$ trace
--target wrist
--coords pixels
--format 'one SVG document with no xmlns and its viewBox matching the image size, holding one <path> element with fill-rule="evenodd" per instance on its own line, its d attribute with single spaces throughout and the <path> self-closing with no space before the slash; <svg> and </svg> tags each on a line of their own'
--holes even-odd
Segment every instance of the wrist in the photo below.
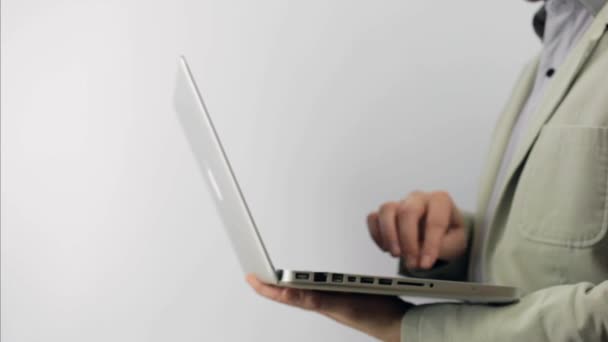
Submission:
<svg viewBox="0 0 608 342">
<path fill-rule="evenodd" d="M 380 339 L 383 341 L 388 342 L 400 342 L 401 340 L 401 321 L 402 317 L 390 323 L 389 327 L 384 329 L 383 334 Z"/>
<path fill-rule="evenodd" d="M 415 306 L 410 304 L 405 309 L 403 313 L 394 323 L 394 331 L 397 333 L 393 336 L 388 337 L 393 339 L 391 339 L 387 340 L 393 342 L 391 341 L 399 342 L 403 341 L 402 336 L 403 334 L 402 329 L 403 325 L 402 322 L 405 317 L 408 313 L 408 312 Z"/>
<path fill-rule="evenodd" d="M 383 326 L 379 327 L 378 331 L 378 335 L 374 336 L 381 340 L 387 342 L 400 342 L 402 334 L 402 321 L 407 312 L 414 306 L 408 303 L 403 303 L 406 304 L 400 314 L 396 315 L 386 322 Z"/>
<path fill-rule="evenodd" d="M 336 307 L 320 305 L 324 310 L 314 310 L 319 313 L 335 320 L 356 330 L 358 330 L 382 341 L 399 342 L 401 335 L 401 322 L 405 313 L 413 306 L 403 301 L 397 297 L 385 296 L 360 296 L 358 300 L 350 301 Z"/>
</svg>

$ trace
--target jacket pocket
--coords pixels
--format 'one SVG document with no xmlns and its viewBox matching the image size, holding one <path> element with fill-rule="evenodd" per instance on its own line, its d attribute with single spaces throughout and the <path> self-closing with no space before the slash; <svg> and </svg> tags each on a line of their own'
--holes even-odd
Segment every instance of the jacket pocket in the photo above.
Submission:
<svg viewBox="0 0 608 342">
<path fill-rule="evenodd" d="M 547 124 L 543 128 L 529 155 L 521 175 L 513 205 L 515 219 L 523 236 L 537 242 L 575 248 L 589 247 L 600 241 L 606 234 L 608 223 L 607 197 L 608 193 L 608 127 L 592 127 L 554 124 Z"/>
</svg>

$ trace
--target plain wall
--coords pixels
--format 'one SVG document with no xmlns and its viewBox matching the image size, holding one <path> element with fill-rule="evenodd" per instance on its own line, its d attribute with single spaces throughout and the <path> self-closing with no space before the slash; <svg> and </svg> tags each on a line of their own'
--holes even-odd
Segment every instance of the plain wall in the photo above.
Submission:
<svg viewBox="0 0 608 342">
<path fill-rule="evenodd" d="M 523 64 L 537 52 L 539 45 L 530 25 L 535 6 L 519 1 L 500 1 L 206 0 L 155 1 L 119 0 L 4 0 L 1 13 L 1 181 L 1 339 L 7 342 L 38 341 L 366 341 L 370 338 L 319 316 L 265 301 L 248 289 L 177 121 L 171 104 L 178 54 L 187 56 L 275 264 L 283 268 L 320 269 L 395 275 L 397 261 L 379 251 L 370 240 L 364 222 L 365 215 L 386 200 L 400 199 L 412 190 L 448 189 L 461 207 L 470 210 L 475 207 L 477 182 L 495 121 Z"/>
</svg>

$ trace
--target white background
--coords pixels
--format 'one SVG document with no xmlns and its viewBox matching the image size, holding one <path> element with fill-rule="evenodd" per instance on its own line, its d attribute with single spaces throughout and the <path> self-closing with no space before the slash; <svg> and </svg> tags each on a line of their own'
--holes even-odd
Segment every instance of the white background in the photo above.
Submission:
<svg viewBox="0 0 608 342">
<path fill-rule="evenodd" d="M 1 241 L 1 341 L 368 341 L 367 337 L 319 316 L 264 301 L 247 287 L 174 114 L 171 99 L 178 54 L 187 55 L 275 264 L 280 267 L 395 274 L 396 261 L 377 250 L 368 236 L 363 217 L 384 201 L 397 199 L 416 189 L 447 189 L 463 209 L 474 209 L 478 178 L 492 128 L 523 63 L 537 51 L 539 45 L 530 25 L 534 7 L 521 1 L 505 1 L 201 0 L 157 1 L 119 0 L 6 0 L 2 2 Z"/>
</svg>

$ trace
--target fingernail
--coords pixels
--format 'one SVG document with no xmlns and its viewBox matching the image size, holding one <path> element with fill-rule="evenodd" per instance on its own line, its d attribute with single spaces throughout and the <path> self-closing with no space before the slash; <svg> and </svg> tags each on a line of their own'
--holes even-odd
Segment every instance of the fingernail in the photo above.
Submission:
<svg viewBox="0 0 608 342">
<path fill-rule="evenodd" d="M 430 256 L 428 255 L 423 255 L 421 259 L 421 266 L 422 268 L 427 269 L 431 267 L 432 265 L 432 260 Z"/>
</svg>

